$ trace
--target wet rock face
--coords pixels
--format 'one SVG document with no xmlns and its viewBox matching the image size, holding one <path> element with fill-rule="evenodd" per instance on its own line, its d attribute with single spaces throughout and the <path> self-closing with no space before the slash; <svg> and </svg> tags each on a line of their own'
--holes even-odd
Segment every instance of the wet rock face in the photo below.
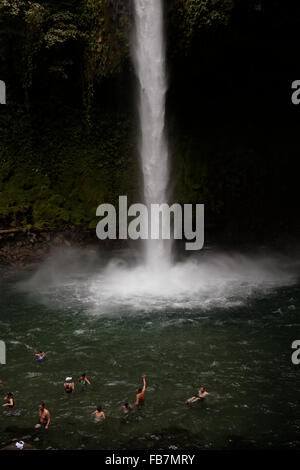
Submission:
<svg viewBox="0 0 300 470">
<path fill-rule="evenodd" d="M 20 267 L 34 259 L 41 259 L 49 250 L 47 236 L 38 236 L 33 233 L 12 233 L 7 236 L 1 236 L 0 243 L 0 264 L 7 265 L 14 267 Z"/>
<path fill-rule="evenodd" d="M 55 232 L 48 232 L 44 231 L 38 232 L 20 230 L 20 231 L 7 230 L 6 233 L 0 232 L 0 266 L 14 268 L 33 267 L 37 265 L 48 257 L 52 249 L 61 248 L 92 248 L 96 250 L 106 250 L 122 249 L 128 246 L 127 240 L 99 240 L 96 236 L 95 230 Z"/>
<path fill-rule="evenodd" d="M 112 16 L 113 20 L 119 23 L 120 19 L 124 17 L 128 19 L 132 17 L 132 4 L 133 0 L 107 0 L 107 4 L 111 11 Z"/>
<path fill-rule="evenodd" d="M 0 265 L 7 265 L 13 268 L 18 268 L 41 262 L 49 253 L 52 248 L 59 247 L 83 246 L 92 242 L 93 233 L 87 232 L 59 232 L 55 233 L 45 232 L 29 232 L 19 231 L 13 232 L 9 231 L 9 233 L 1 234 L 0 237 Z"/>
</svg>

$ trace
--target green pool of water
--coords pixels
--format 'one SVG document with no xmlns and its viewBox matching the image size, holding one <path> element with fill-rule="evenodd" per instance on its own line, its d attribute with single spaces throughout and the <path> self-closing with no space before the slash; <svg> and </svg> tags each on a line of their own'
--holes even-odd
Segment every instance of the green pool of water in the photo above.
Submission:
<svg viewBox="0 0 300 470">
<path fill-rule="evenodd" d="M 300 368 L 291 363 L 291 343 L 300 337 L 300 287 L 297 282 L 284 286 L 278 285 L 268 292 L 244 293 L 243 301 L 220 304 L 203 309 L 200 302 L 193 304 L 176 304 L 144 309 L 142 299 L 132 308 L 121 301 L 112 309 L 98 312 L 91 297 L 82 295 L 81 288 L 82 280 L 73 281 L 58 287 L 52 284 L 25 289 L 20 281 L 31 278 L 32 272 L 6 274 L 1 280 L 0 313 L 0 338 L 7 343 L 7 365 L 0 365 L 0 378 L 5 383 L 0 392 L 13 391 L 18 409 L 10 415 L 4 408 L 0 409 L 0 448 L 20 438 L 42 449 L 198 449 L 299 447 L 300 441 L 299 379 Z M 122 404 L 127 399 L 132 403 L 135 399 L 135 388 L 139 384 L 143 373 L 147 374 L 146 405 L 140 410 L 133 410 L 126 418 L 122 412 Z M 63 384 L 66 376 L 79 377 L 85 370 L 93 386 L 83 392 L 77 383 L 73 395 L 64 393 Z M 51 413 L 51 424 L 48 431 L 34 431 L 34 425 L 38 419 L 38 403 L 43 400 Z M 201 384 L 213 395 L 206 402 L 188 406 L 185 400 L 196 393 Z M 103 407 L 107 418 L 103 424 L 94 423 L 91 414 L 100 402 Z M 33 355 L 34 348 L 43 349 L 47 354 L 46 362 L 38 364 Z M 230 292 L 233 301 L 235 292 Z"/>
</svg>

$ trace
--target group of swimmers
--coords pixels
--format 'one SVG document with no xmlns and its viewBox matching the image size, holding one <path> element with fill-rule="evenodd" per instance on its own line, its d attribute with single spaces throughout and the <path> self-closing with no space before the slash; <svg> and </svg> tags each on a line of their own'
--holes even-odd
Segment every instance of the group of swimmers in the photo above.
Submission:
<svg viewBox="0 0 300 470">
<path fill-rule="evenodd" d="M 126 400 L 122 408 L 124 414 L 128 414 L 130 410 L 134 407 L 138 407 L 143 405 L 145 400 L 146 384 L 146 375 L 143 375 L 142 378 L 143 382 L 143 386 L 136 389 L 136 398 L 135 403 L 131 404 Z M 74 391 L 75 387 L 72 377 L 66 377 L 64 385 L 64 389 L 66 393 L 71 393 Z M 105 419 L 105 414 L 100 404 L 97 408 L 92 414 L 97 421 L 101 421 Z M 88 387 L 92 384 L 87 377 L 86 373 L 84 373 L 79 377 L 78 381 L 83 388 Z"/>
<path fill-rule="evenodd" d="M 122 408 L 125 415 L 129 413 L 132 408 L 143 406 L 145 401 L 146 383 L 146 375 L 142 375 L 143 385 L 136 388 L 136 397 L 135 401 L 132 405 L 126 400 Z M 39 420 L 35 427 L 37 429 L 42 427 L 45 429 L 49 428 L 51 417 L 49 410 L 45 408 L 45 403 L 41 402 L 39 405 Z M 186 404 L 204 401 L 209 394 L 204 387 L 200 387 L 197 394 L 193 396 L 186 401 Z M 16 407 L 14 396 L 12 392 L 8 392 L 3 399 L 7 402 L 1 406 L 6 407 L 11 411 L 15 411 Z M 64 389 L 67 394 L 69 394 L 73 392 L 75 388 L 75 384 L 72 377 L 66 377 L 64 384 Z M 78 382 L 81 386 L 84 389 L 91 386 L 91 383 L 85 372 L 78 378 Z M 98 405 L 97 409 L 92 414 L 97 421 L 103 421 L 106 417 L 101 405 Z M 35 349 L 34 354 L 38 361 L 42 362 L 46 360 L 46 355 L 43 351 L 37 352 Z M 3 387 L 3 383 L 0 379 L 0 386 Z"/>
<path fill-rule="evenodd" d="M 64 388 L 66 393 L 71 393 L 74 391 L 75 387 L 72 377 L 68 377 L 65 379 Z M 91 384 L 85 373 L 84 373 L 79 377 L 78 381 L 81 385 L 84 388 L 90 386 Z"/>
<path fill-rule="evenodd" d="M 136 399 L 134 403 L 130 405 L 127 400 L 122 407 L 124 414 L 128 414 L 130 410 L 135 407 L 139 407 L 143 405 L 145 400 L 146 384 L 146 375 L 142 375 L 143 386 L 136 388 Z M 37 429 L 42 427 L 45 429 L 49 428 L 51 417 L 49 410 L 45 407 L 45 403 L 41 402 L 39 405 L 39 420 L 35 427 Z M 8 392 L 5 396 L 4 399 L 6 403 L 1 406 L 6 407 L 11 411 L 15 411 L 16 407 L 14 396 L 12 392 Z M 74 391 L 75 387 L 72 377 L 66 377 L 64 384 L 64 391 L 69 394 Z M 81 386 L 84 389 L 91 386 L 91 383 L 85 372 L 78 378 L 78 382 Z M 97 421 L 103 421 L 105 418 L 105 414 L 100 404 L 92 414 Z M 43 351 L 37 352 L 35 349 L 34 354 L 38 361 L 42 362 L 46 360 L 46 355 Z M 3 383 L 0 379 L 0 386 L 3 387 Z"/>
</svg>

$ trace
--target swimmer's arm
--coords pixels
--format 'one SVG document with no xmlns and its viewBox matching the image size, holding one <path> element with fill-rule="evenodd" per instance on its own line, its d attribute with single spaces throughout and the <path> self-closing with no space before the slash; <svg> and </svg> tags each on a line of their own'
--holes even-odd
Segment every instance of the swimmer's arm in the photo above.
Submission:
<svg viewBox="0 0 300 470">
<path fill-rule="evenodd" d="M 142 393 L 144 396 L 144 394 L 146 390 L 146 376 L 145 375 L 141 378 L 143 378 L 143 386 Z"/>
<path fill-rule="evenodd" d="M 201 399 L 199 398 L 201 397 L 196 397 L 194 396 L 190 398 L 187 400 L 187 403 L 190 403 L 195 402 Z"/>
<path fill-rule="evenodd" d="M 47 420 L 47 425 L 46 423 L 45 429 L 48 429 L 51 419 L 50 417 L 50 413 L 48 412 L 46 416 Z"/>
<path fill-rule="evenodd" d="M 86 381 L 89 386 L 91 385 L 90 381 L 86 378 L 85 379 Z"/>
<path fill-rule="evenodd" d="M 9 406 L 13 406 L 13 400 L 11 399 L 8 403 L 1 405 L 5 407 Z"/>
</svg>

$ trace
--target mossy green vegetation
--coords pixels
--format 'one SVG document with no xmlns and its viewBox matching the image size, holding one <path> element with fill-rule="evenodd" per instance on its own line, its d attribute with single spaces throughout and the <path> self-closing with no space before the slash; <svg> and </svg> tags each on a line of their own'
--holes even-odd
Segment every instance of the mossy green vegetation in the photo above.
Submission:
<svg viewBox="0 0 300 470">
<path fill-rule="evenodd" d="M 96 226 L 96 207 L 103 202 L 117 204 L 119 195 L 128 195 L 128 203 L 142 201 L 142 181 L 137 151 L 138 131 L 136 121 L 136 83 L 129 55 L 132 14 L 130 0 L 61 0 L 57 2 L 17 0 L 0 0 L 0 78 L 7 84 L 7 105 L 0 107 L 0 228 L 25 227 L 47 230 L 92 229 Z M 296 213 L 298 180 L 296 168 L 299 150 L 298 131 L 300 115 L 290 101 L 288 76 L 295 80 L 294 71 L 285 72 L 296 56 L 298 14 L 284 15 L 285 7 L 282 1 L 271 7 L 260 0 L 165 0 L 169 89 L 167 97 L 167 125 L 170 147 L 170 202 L 205 203 L 206 227 L 211 225 L 232 234 L 240 232 L 258 234 L 300 230 Z M 280 37 L 285 37 L 284 54 L 279 54 L 283 46 Z M 289 35 L 280 34 L 288 29 Z"/>
<path fill-rule="evenodd" d="M 83 129 L 80 117 L 69 122 L 60 118 L 54 127 L 39 126 L 39 133 L 27 134 L 25 125 L 22 135 L 20 129 L 16 129 L 14 120 L 10 120 L 10 127 L 6 127 L 6 135 L 0 148 L 0 204 L 1 226 L 8 227 L 31 226 L 38 229 L 92 228 L 96 226 L 96 209 L 99 204 L 105 202 L 115 203 L 120 192 L 129 193 L 138 198 L 138 184 L 132 184 L 134 179 L 138 180 L 135 152 L 131 141 L 127 138 L 132 124 L 127 116 L 114 117 L 105 114 L 95 125 L 95 129 L 88 133 Z"/>
<path fill-rule="evenodd" d="M 121 85 L 121 97 L 110 100 L 109 95 L 118 93 L 118 84 L 114 85 L 114 80 L 122 79 L 124 64 L 128 58 L 129 21 L 126 9 L 115 15 L 110 3 L 104 0 L 64 1 L 51 3 L 43 1 L 0 0 L 0 51 L 1 77 L 7 82 L 8 104 L 0 109 L 0 225 L 5 228 L 22 226 L 48 230 L 77 228 L 90 228 L 96 225 L 95 215 L 97 206 L 102 202 L 113 202 L 122 191 L 128 193 L 140 191 L 138 183 L 133 184 L 134 179 L 139 182 L 133 142 L 135 134 L 133 127 L 132 111 L 122 104 L 122 87 L 127 85 Z"/>
</svg>

